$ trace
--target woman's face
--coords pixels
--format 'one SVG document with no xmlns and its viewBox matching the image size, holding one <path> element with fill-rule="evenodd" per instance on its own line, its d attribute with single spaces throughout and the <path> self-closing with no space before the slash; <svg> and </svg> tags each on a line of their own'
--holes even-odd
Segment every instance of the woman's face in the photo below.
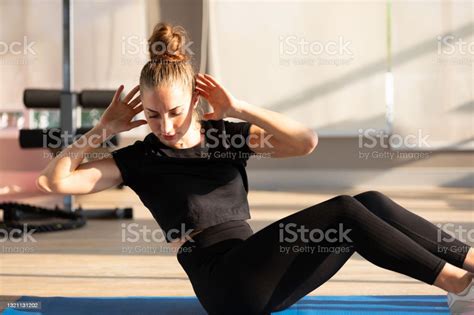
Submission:
<svg viewBox="0 0 474 315">
<path fill-rule="evenodd" d="M 199 100 L 197 92 L 192 95 L 189 91 L 185 91 L 180 85 L 172 84 L 174 85 L 151 88 L 143 88 L 141 95 L 145 116 L 152 131 L 162 142 L 168 145 L 175 145 L 190 129 L 193 119 L 193 111 Z"/>
</svg>

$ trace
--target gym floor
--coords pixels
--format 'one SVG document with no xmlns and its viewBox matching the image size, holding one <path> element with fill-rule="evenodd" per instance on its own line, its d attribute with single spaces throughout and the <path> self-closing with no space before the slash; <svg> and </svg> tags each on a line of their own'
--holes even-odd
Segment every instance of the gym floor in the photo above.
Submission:
<svg viewBox="0 0 474 315">
<path fill-rule="evenodd" d="M 133 191 L 126 187 L 122 189 L 113 189 L 90 195 L 78 196 L 75 201 L 85 208 L 132 206 L 134 210 L 134 220 L 112 220 L 108 221 L 90 220 L 85 227 L 75 230 L 33 235 L 37 243 L 29 241 L 20 243 L 3 242 L 0 249 L 2 253 L 0 268 L 0 293 L 3 302 L 14 300 L 20 295 L 54 296 L 194 296 L 191 285 L 176 259 L 174 254 L 176 249 L 157 239 L 160 235 L 155 235 L 155 242 L 146 242 L 142 236 L 139 242 L 122 242 L 122 223 L 137 223 L 137 227 L 144 227 L 157 230 L 158 226 Z M 385 270 L 371 264 L 357 254 L 328 282 L 309 295 L 404 295 L 445 294 L 442 290 L 422 283 L 397 273 Z M 473 229 L 473 189 L 459 188 L 401 189 L 380 190 L 405 207 L 436 224 L 449 222 Z M 251 191 L 249 197 L 252 218 L 249 222 L 255 232 L 282 217 L 340 194 L 355 194 L 364 190 L 339 190 L 286 192 L 278 191 Z M 56 203 L 61 204 L 62 196 L 45 196 L 38 195 L 16 198 L 18 202 L 31 203 L 50 207 Z"/>
</svg>

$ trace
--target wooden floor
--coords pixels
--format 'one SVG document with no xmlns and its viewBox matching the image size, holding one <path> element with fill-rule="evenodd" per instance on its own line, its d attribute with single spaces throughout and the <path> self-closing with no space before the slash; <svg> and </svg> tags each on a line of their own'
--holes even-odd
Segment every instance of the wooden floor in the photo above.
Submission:
<svg viewBox="0 0 474 315">
<path fill-rule="evenodd" d="M 158 226 L 133 192 L 126 187 L 75 198 L 84 207 L 134 206 L 134 221 L 89 221 L 85 228 L 69 231 L 34 235 L 36 242 L 13 243 L 4 241 L 0 243 L 0 294 L 5 302 L 8 296 L 34 295 L 41 296 L 187 296 L 194 295 L 190 282 L 175 257 L 175 249 L 162 242 L 147 242 L 142 239 L 138 242 L 122 242 L 122 223 L 137 223 L 137 226 L 157 230 Z M 371 264 L 355 254 L 345 266 L 329 281 L 310 294 L 317 295 L 439 294 L 445 294 L 441 290 L 394 272 L 385 270 Z M 473 229 L 473 191 L 469 189 L 455 189 L 440 188 L 411 191 L 401 189 L 381 190 L 397 202 L 434 223 L 447 223 L 462 224 L 466 228 Z M 361 190 L 333 190 L 329 191 L 299 192 L 251 191 L 249 197 L 252 218 L 249 222 L 255 232 L 278 219 L 339 194 L 357 194 Z M 22 199 L 17 201 L 51 206 L 60 199 L 56 196 L 36 196 Z"/>
</svg>

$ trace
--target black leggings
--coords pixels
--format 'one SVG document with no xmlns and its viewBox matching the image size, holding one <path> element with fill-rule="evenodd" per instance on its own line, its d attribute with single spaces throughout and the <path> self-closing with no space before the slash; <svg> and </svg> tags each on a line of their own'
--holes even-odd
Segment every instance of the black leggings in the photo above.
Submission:
<svg viewBox="0 0 474 315">
<path fill-rule="evenodd" d="M 461 267 L 470 247 L 447 234 L 428 221 L 407 210 L 380 192 L 369 191 L 355 196 L 340 195 L 287 216 L 265 227 L 254 234 L 245 221 L 233 221 L 208 228 L 194 237 L 194 242 L 188 240 L 181 247 L 176 258 L 188 275 L 198 299 L 209 314 L 267 314 L 287 308 L 331 278 L 348 260 L 355 251 L 375 265 L 409 276 L 432 285 L 446 262 Z"/>
</svg>

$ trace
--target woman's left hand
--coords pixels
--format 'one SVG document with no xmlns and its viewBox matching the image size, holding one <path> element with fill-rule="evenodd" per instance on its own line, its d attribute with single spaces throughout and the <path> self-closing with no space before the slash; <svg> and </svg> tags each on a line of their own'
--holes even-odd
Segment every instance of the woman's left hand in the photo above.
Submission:
<svg viewBox="0 0 474 315">
<path fill-rule="evenodd" d="M 196 76 L 196 88 L 197 92 L 207 100 L 209 104 L 213 108 L 213 112 L 205 113 L 203 117 L 205 119 L 215 120 L 219 120 L 226 117 L 230 117 L 237 106 L 238 100 L 234 97 L 210 75 L 198 73 Z"/>
</svg>

